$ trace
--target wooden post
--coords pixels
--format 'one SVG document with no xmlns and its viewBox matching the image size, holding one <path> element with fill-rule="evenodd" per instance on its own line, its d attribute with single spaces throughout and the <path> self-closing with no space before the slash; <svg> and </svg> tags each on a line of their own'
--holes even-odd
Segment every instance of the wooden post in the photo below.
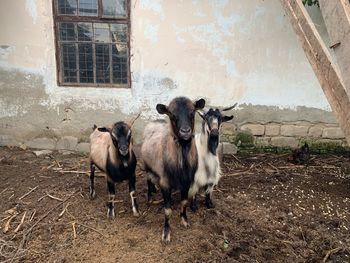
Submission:
<svg viewBox="0 0 350 263">
<path fill-rule="evenodd" d="M 348 145 L 350 145 L 350 99 L 346 92 L 340 75 L 332 62 L 332 59 L 330 54 L 322 39 L 316 29 L 301 0 L 280 0 L 285 12 L 288 16 L 295 31 L 302 45 L 304 51 L 317 77 L 325 95 L 347 140 Z"/>
<path fill-rule="evenodd" d="M 331 42 L 330 46 L 334 51 L 338 67 L 340 71 L 346 91 L 350 96 L 350 2 L 347 0 L 320 0 L 320 7 L 322 14 Z"/>
</svg>

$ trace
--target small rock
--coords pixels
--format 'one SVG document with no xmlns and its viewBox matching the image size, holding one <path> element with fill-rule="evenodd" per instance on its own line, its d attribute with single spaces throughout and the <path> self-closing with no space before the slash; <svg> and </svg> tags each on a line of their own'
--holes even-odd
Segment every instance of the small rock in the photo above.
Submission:
<svg viewBox="0 0 350 263">
<path fill-rule="evenodd" d="M 59 150 L 58 152 L 63 155 L 69 155 L 74 153 L 74 151 L 64 150 Z"/>
<path fill-rule="evenodd" d="M 233 144 L 225 142 L 222 143 L 223 150 L 223 154 L 236 154 L 237 152 L 237 146 Z"/>
<path fill-rule="evenodd" d="M 28 146 L 27 148 L 27 145 L 26 145 L 22 143 L 23 144 L 20 144 L 19 148 L 21 148 L 23 150 L 27 150 Z"/>
<path fill-rule="evenodd" d="M 227 196 L 227 200 L 233 200 L 234 199 L 233 196 L 229 195 Z"/>
<path fill-rule="evenodd" d="M 50 150 L 41 150 L 37 151 L 33 151 L 34 154 L 38 157 L 38 156 L 51 154 L 53 152 Z"/>
</svg>

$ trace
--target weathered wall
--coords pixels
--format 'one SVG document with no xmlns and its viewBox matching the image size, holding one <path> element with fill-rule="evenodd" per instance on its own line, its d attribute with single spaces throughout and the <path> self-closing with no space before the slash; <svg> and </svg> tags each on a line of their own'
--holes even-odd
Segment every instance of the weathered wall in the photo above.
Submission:
<svg viewBox="0 0 350 263">
<path fill-rule="evenodd" d="M 64 136 L 73 136 L 85 142 L 94 122 L 99 125 L 126 118 L 135 113 L 142 112 L 141 118 L 136 125 L 136 139 L 140 141 L 140 136 L 144 123 L 150 119 L 158 118 L 155 108 L 156 103 L 161 102 L 165 103 L 175 96 L 184 95 L 192 98 L 205 97 L 210 105 L 221 105 L 226 106 L 237 102 L 241 105 L 235 113 L 237 129 L 246 123 L 266 123 L 273 122 L 281 124 L 286 122 L 307 121 L 311 123 L 335 124 L 335 119 L 289 23 L 283 12 L 278 0 L 263 1 L 259 0 L 239 1 L 217 0 L 198 1 L 132 0 L 131 7 L 131 53 L 132 89 L 57 87 L 53 22 L 51 1 L 43 0 L 14 0 L 0 2 L 0 96 L 0 144 L 15 144 L 43 137 L 56 139 L 50 142 L 55 146 L 58 139 Z M 314 19 L 319 19 L 319 12 L 312 10 Z"/>
</svg>

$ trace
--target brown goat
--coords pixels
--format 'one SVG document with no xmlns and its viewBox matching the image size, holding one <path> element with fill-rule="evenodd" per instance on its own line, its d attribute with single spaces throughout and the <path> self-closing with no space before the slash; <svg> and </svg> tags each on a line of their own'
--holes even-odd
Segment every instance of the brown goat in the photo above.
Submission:
<svg viewBox="0 0 350 263">
<path fill-rule="evenodd" d="M 144 129 L 144 141 L 141 150 L 142 157 L 148 177 L 147 179 L 148 185 L 148 201 L 150 202 L 155 188 L 155 184 L 159 185 L 163 195 L 165 212 L 165 219 L 162 237 L 163 241 L 170 242 L 170 217 L 172 213 L 171 206 L 171 194 L 173 190 L 179 189 L 181 193 L 181 209 L 180 214 L 182 224 L 187 228 L 188 222 L 186 213 L 186 209 L 189 189 L 194 179 L 194 175 L 198 166 L 198 156 L 194 138 L 194 126 L 195 112 L 205 106 L 205 100 L 203 99 L 193 102 L 189 99 L 185 97 L 177 97 L 170 102 L 169 107 L 159 103 L 156 108 L 159 114 L 167 114 L 170 120 L 170 124 L 151 123 Z"/>
<path fill-rule="evenodd" d="M 107 186 L 109 194 L 107 217 L 111 219 L 115 217 L 114 209 L 115 187 L 115 183 L 127 180 L 129 181 L 129 190 L 132 206 L 134 216 L 139 216 L 138 208 L 135 195 L 135 180 L 136 182 L 135 172 L 137 161 L 132 148 L 131 125 L 127 124 L 124 122 L 116 122 L 111 128 L 107 127 L 98 127 L 94 126 L 94 130 L 90 137 L 90 166 L 91 170 L 90 179 L 90 198 L 95 198 L 94 180 L 95 166 L 96 166 L 102 171 L 106 173 L 107 179 Z"/>
</svg>

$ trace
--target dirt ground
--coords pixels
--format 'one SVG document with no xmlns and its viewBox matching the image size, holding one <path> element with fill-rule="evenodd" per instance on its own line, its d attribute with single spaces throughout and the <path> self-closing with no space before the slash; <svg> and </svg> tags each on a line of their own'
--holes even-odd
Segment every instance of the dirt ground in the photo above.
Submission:
<svg viewBox="0 0 350 263">
<path fill-rule="evenodd" d="M 225 156 L 223 166 L 224 176 L 215 192 L 214 202 L 217 208 L 209 210 L 204 208 L 204 198 L 200 196 L 200 210 L 195 214 L 189 211 L 190 228 L 186 229 L 180 225 L 178 195 L 174 195 L 174 213 L 171 221 L 172 231 L 172 242 L 166 246 L 160 241 L 163 219 L 162 203 L 146 205 L 146 179 L 140 170 L 137 174 L 137 186 L 138 200 L 142 216 L 138 218 L 133 218 L 126 182 L 117 186 L 116 220 L 111 221 L 106 218 L 106 207 L 107 193 L 105 179 L 100 172 L 96 180 L 97 199 L 91 201 L 88 197 L 87 159 L 84 155 L 61 153 L 55 152 L 49 155 L 36 157 L 31 150 L 1 147 L 0 152 L 0 227 L 0 262 L 101 262 L 307 262 L 350 262 L 350 156 L 313 155 L 307 166 L 289 164 L 286 154 L 239 154 L 235 156 Z M 162 199 L 159 192 L 154 199 Z M 22 220 L 23 224 L 18 228 Z"/>
</svg>

